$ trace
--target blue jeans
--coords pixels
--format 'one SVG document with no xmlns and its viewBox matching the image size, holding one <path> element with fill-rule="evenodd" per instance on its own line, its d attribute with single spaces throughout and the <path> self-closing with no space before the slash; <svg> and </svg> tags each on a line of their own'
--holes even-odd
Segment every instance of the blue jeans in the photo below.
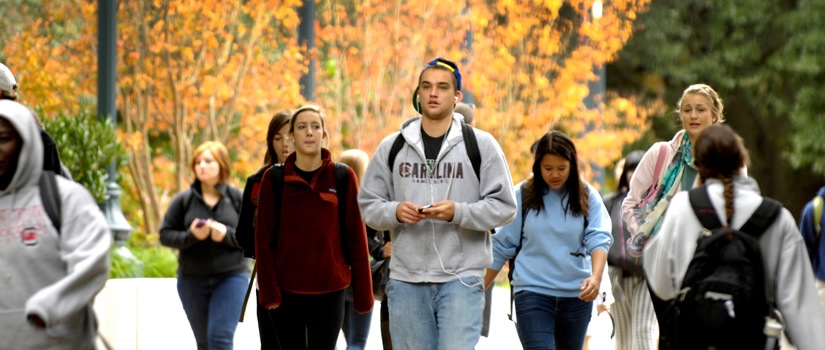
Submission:
<svg viewBox="0 0 825 350">
<path fill-rule="evenodd" d="M 352 300 L 345 300 L 344 305 L 344 314 L 342 330 L 347 343 L 347 350 L 365 350 L 367 339 L 369 334 L 372 315 L 372 310 L 364 314 L 361 314 L 354 310 Z"/>
<path fill-rule="evenodd" d="M 540 349 L 548 349 L 552 350 L 557 348 L 561 350 L 573 349 L 580 350 L 583 346 L 587 329 L 592 313 L 592 302 L 587 302 L 574 297 L 557 297 L 526 291 L 521 291 L 515 294 L 515 305 L 517 316 L 517 329 L 519 337 L 525 350 Z"/>
<path fill-rule="evenodd" d="M 179 277 L 177 281 L 177 288 L 180 299 L 194 334 L 199 350 L 233 349 L 234 334 L 238 323 L 249 279 L 249 273 L 240 273 L 221 278 L 187 278 Z"/>
<path fill-rule="evenodd" d="M 390 325 L 393 349 L 397 350 L 410 349 L 439 349 L 443 350 L 464 349 L 473 349 L 479 340 L 482 324 L 482 314 L 484 303 L 484 293 L 482 279 L 478 277 L 465 277 L 464 281 L 467 285 L 458 280 L 446 283 L 409 283 L 391 279 L 387 285 L 386 290 L 389 301 Z"/>
</svg>

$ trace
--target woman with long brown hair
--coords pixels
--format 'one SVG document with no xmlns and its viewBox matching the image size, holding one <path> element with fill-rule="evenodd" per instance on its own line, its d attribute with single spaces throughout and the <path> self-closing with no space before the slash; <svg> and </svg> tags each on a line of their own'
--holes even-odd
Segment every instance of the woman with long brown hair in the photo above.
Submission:
<svg viewBox="0 0 825 350">
<path fill-rule="evenodd" d="M 288 140 L 289 123 L 293 112 L 287 109 L 277 113 L 270 119 L 266 137 L 266 151 L 263 166 L 254 174 L 247 178 L 243 196 L 242 208 L 236 231 L 237 238 L 244 251 L 244 255 L 251 258 L 255 258 L 255 224 L 260 186 L 264 172 L 275 164 L 284 163 L 291 150 Z M 271 349 L 277 346 L 277 341 L 272 323 L 268 312 L 264 306 L 258 302 L 256 311 L 261 345 L 261 349 Z M 256 281 L 256 302 L 259 294 Z"/>
</svg>

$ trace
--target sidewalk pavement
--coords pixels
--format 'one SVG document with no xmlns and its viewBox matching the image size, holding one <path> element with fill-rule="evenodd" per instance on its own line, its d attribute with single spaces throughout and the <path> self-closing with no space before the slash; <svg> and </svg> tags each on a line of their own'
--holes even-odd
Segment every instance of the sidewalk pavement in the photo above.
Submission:
<svg viewBox="0 0 825 350">
<path fill-rule="evenodd" d="M 196 350 L 196 344 L 176 291 L 176 278 L 145 278 L 143 279 L 113 279 L 108 281 L 106 286 L 96 298 L 95 307 L 102 335 L 114 349 L 121 350 L 154 349 Z M 493 296 L 490 338 L 482 337 L 475 348 L 479 350 L 521 349 L 515 326 L 507 317 L 509 310 L 509 288 L 494 288 Z M 247 306 L 245 321 L 239 324 L 235 334 L 235 350 L 260 349 L 254 298 Z M 372 317 L 372 321 L 366 350 L 382 350 L 380 330 L 380 304 L 376 303 Z M 612 349 L 612 343 L 604 336 L 597 346 L 591 346 L 591 349 Z M 341 333 L 338 342 L 338 350 L 345 350 L 347 345 Z"/>
</svg>

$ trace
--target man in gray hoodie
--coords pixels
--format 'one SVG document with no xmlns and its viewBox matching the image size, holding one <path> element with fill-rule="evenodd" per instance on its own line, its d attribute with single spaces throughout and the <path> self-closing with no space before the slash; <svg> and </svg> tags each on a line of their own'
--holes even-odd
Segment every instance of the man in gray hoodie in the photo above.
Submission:
<svg viewBox="0 0 825 350">
<path fill-rule="evenodd" d="M 389 301 L 390 329 L 394 349 L 473 349 L 480 338 L 484 292 L 483 277 L 486 269 L 492 261 L 490 230 L 505 225 L 514 219 L 517 209 L 511 176 L 504 154 L 495 139 L 488 133 L 473 128 L 481 159 L 477 174 L 468 155 L 461 124 L 462 116 L 453 113 L 454 106 L 461 98 L 461 76 L 455 63 L 439 58 L 425 65 L 420 77 L 414 103 L 423 116 L 403 122 L 400 133 L 391 134 L 381 142 L 365 173 L 358 199 L 365 223 L 378 230 L 392 231 L 393 251 L 390 268 L 391 274 L 386 290 Z M 405 141 L 390 164 L 390 155 L 394 142 L 400 136 Z"/>
<path fill-rule="evenodd" d="M 0 349 L 93 349 L 97 330 L 93 307 L 93 299 L 106 283 L 109 268 L 108 251 L 111 244 L 111 233 L 101 212 L 90 193 L 80 185 L 59 176 L 55 177 L 60 199 L 61 225 L 56 229 L 44 208 L 39 186 L 43 165 L 43 146 L 39 128 L 31 111 L 23 105 L 10 100 L 0 100 L 0 280 L 2 284 L 0 291 Z"/>
</svg>

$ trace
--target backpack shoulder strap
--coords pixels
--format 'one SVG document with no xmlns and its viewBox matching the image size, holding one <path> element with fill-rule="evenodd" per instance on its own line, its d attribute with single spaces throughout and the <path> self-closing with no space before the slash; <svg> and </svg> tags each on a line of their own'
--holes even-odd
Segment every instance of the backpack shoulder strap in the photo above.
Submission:
<svg viewBox="0 0 825 350">
<path fill-rule="evenodd" d="M 235 208 L 237 213 L 240 214 L 241 210 L 242 198 L 242 193 L 240 193 L 240 198 L 237 190 L 236 192 L 234 186 L 228 186 L 228 192 L 231 202 L 232 200 L 233 205 Z"/>
<path fill-rule="evenodd" d="M 668 151 L 668 144 L 664 142 L 660 144 L 660 151 L 658 156 L 656 165 L 654 173 L 654 182 L 658 182 Z"/>
<path fill-rule="evenodd" d="M 394 163 L 395 159 L 397 155 L 403 147 L 405 142 L 403 135 L 400 132 L 392 144 L 388 158 L 388 166 L 391 172 L 393 171 Z"/>
<path fill-rule="evenodd" d="M 278 163 L 271 166 L 269 171 L 270 175 L 270 180 L 272 185 L 273 201 L 274 204 L 273 211 L 280 219 L 281 213 L 281 208 L 284 185 L 284 167 L 282 163 Z M 280 225 L 276 225 L 274 229 L 272 242 L 273 246 L 272 245 L 273 250 L 276 250 L 274 245 L 277 244 L 278 240 Z"/>
<path fill-rule="evenodd" d="M 704 228 L 711 230 L 719 228 L 723 226 L 719 219 L 716 211 L 713 207 L 707 192 L 706 186 L 701 186 L 690 190 L 688 193 L 689 199 L 692 209 Z"/>
<path fill-rule="evenodd" d="M 782 204 L 768 197 L 763 197 L 761 204 L 746 222 L 739 230 L 752 236 L 757 239 L 776 218 L 783 207 Z"/>
<path fill-rule="evenodd" d="M 823 196 L 816 196 L 813 201 L 813 205 L 814 221 L 816 235 L 818 238 L 821 234 L 821 225 L 823 213 Z"/>
<path fill-rule="evenodd" d="M 61 216 L 61 199 L 55 173 L 49 170 L 44 170 L 41 174 L 39 182 L 40 196 L 43 207 L 57 232 L 60 236 L 62 223 Z"/>
<path fill-rule="evenodd" d="M 466 151 L 470 160 L 475 173 L 478 180 L 480 180 L 481 157 L 477 141 L 473 127 L 465 123 L 461 123 L 462 130 Z"/>
<path fill-rule="evenodd" d="M 334 174 L 336 190 L 338 201 L 339 231 L 342 253 L 347 264 L 351 264 L 350 253 L 346 228 L 346 204 L 348 188 L 347 184 L 348 176 L 348 165 L 336 161 L 334 169 Z"/>
<path fill-rule="evenodd" d="M 185 213 L 188 211 L 190 203 L 193 197 L 193 191 L 191 187 L 183 191 L 183 200 L 182 198 L 183 204 L 183 211 L 181 212 Z"/>
<path fill-rule="evenodd" d="M 646 196 L 640 203 L 638 207 L 642 208 L 648 204 L 655 196 L 658 191 L 659 185 L 659 180 L 668 150 L 669 145 L 665 142 L 661 142 L 659 152 L 652 180 Z"/>
<path fill-rule="evenodd" d="M 273 164 L 270 169 L 270 176 L 272 184 L 272 188 L 276 207 L 276 212 L 280 214 L 280 208 L 284 185 L 284 169 L 283 164 Z"/>
<path fill-rule="evenodd" d="M 523 200 L 522 201 L 522 208 L 521 212 L 522 216 L 520 232 L 519 241 L 514 257 L 509 260 L 509 264 L 508 279 L 511 284 L 510 291 L 510 312 L 507 317 L 513 322 L 514 309 L 514 289 L 512 286 L 513 275 L 514 273 L 516 256 L 518 255 L 522 247 L 523 237 L 524 223 L 526 219 L 526 215 L 528 211 L 524 205 Z"/>
</svg>

